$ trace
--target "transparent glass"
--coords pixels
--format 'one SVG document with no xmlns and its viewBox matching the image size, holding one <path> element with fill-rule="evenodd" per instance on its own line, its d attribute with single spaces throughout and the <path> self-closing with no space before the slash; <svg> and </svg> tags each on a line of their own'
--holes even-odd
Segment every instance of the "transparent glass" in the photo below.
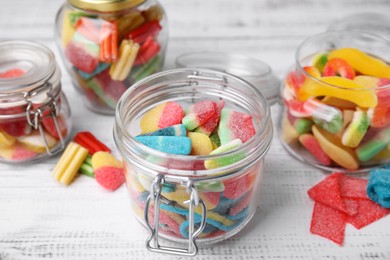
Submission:
<svg viewBox="0 0 390 260">
<path fill-rule="evenodd" d="M 314 166 L 327 171 L 338 171 L 348 173 L 364 172 L 370 169 L 381 165 L 390 161 L 390 151 L 388 145 L 390 141 L 390 65 L 390 42 L 378 36 L 361 32 L 340 31 L 336 32 L 328 32 L 311 37 L 302 43 L 296 51 L 296 63 L 286 76 L 282 88 L 283 108 L 279 122 L 279 136 L 284 146 L 293 156 Z M 344 65 L 340 59 L 349 64 Z"/>
<path fill-rule="evenodd" d="M 87 107 L 96 112 L 104 114 L 114 114 L 117 102 L 121 96 L 131 85 L 145 77 L 161 70 L 163 66 L 168 39 L 168 27 L 165 12 L 161 5 L 156 0 L 137 1 L 138 5 L 128 7 L 119 5 L 134 2 L 129 0 L 121 1 L 98 1 L 94 2 L 81 0 L 70 0 L 60 8 L 56 18 L 56 41 L 61 53 L 65 66 L 71 77 L 73 84 L 79 92 L 83 94 Z M 115 2 L 122 2 L 115 5 Z"/>
<path fill-rule="evenodd" d="M 46 47 L 38 43 L 21 41 L 1 41 L 0 47 L 0 162 L 11 163 L 34 162 L 50 156 L 62 150 L 66 139 L 70 135 L 71 123 L 71 113 L 67 100 L 61 89 L 61 74 L 52 52 Z"/>
<path fill-rule="evenodd" d="M 223 240 L 239 232 L 251 218 L 255 212 L 261 198 L 259 194 L 263 172 L 263 160 L 270 146 L 273 133 L 269 107 L 265 99 L 260 92 L 247 82 L 229 74 L 216 71 L 196 68 L 170 70 L 153 75 L 137 83 L 123 95 L 117 106 L 114 130 L 114 140 L 125 164 L 127 185 L 133 211 L 140 222 L 145 225 L 144 215 L 146 200 L 151 193 L 151 187 L 157 176 L 163 176 L 165 181 L 161 186 L 161 196 L 164 200 L 160 208 L 158 233 L 163 237 L 176 242 L 185 242 L 188 237 L 189 215 L 186 201 L 190 199 L 189 184 L 193 184 L 200 199 L 205 203 L 206 211 L 206 226 L 195 241 L 202 243 L 209 243 Z M 202 156 L 173 155 L 151 149 L 136 141 L 134 137 L 140 133 L 140 120 L 147 111 L 159 104 L 170 101 L 177 102 L 185 109 L 191 105 L 203 100 L 224 101 L 226 107 L 251 115 L 257 133 L 244 144 L 233 150 L 219 154 Z M 214 169 L 207 169 L 203 166 L 207 160 L 230 158 L 243 158 L 232 164 Z M 202 216 L 200 206 L 195 208 L 195 231 L 199 228 Z M 149 206 L 149 225 L 153 224 L 154 208 Z"/>
</svg>

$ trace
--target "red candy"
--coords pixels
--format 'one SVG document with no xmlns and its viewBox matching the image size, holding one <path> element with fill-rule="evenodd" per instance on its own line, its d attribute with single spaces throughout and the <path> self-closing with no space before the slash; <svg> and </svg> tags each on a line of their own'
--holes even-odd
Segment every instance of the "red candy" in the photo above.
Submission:
<svg viewBox="0 0 390 260">
<path fill-rule="evenodd" d="M 325 66 L 323 72 L 323 76 L 335 76 L 340 75 L 340 76 L 345 78 L 352 79 L 355 77 L 355 72 L 351 65 L 346 61 L 344 59 L 338 58 L 333 58 L 328 61 Z"/>
<path fill-rule="evenodd" d="M 331 240 L 340 245 L 342 245 L 344 240 L 345 230 L 346 218 L 345 214 L 333 208 L 318 202 L 316 202 L 314 206 L 311 225 L 310 228 L 310 232 L 327 238 Z"/>
<path fill-rule="evenodd" d="M 317 140 L 313 135 L 309 134 L 304 134 L 299 137 L 299 140 L 301 143 L 321 164 L 326 165 L 330 165 L 332 161 L 330 157 L 323 151 Z"/>
<path fill-rule="evenodd" d="M 125 181 L 124 171 L 123 168 L 119 168 L 110 166 L 106 166 L 102 167 L 97 168 L 99 169 L 94 169 L 94 172 L 96 180 L 101 186 L 108 190 L 114 191 L 115 190 L 121 186 Z"/>
<path fill-rule="evenodd" d="M 87 131 L 83 132 L 78 132 L 74 138 L 74 141 L 88 150 L 89 154 L 93 155 L 95 153 L 99 151 L 111 152 L 110 151 L 110 149 L 96 138 L 93 134 Z"/>
<path fill-rule="evenodd" d="M 345 224 L 350 223 L 359 229 L 381 218 L 390 213 L 390 209 L 385 209 L 368 199 L 366 191 L 367 185 L 367 180 L 346 176 L 340 173 L 334 173 L 329 176 L 313 187 L 308 192 L 309 196 L 315 201 L 310 231 L 314 234 L 322 236 L 331 240 L 340 245 L 342 245 L 344 237 Z"/>
<path fill-rule="evenodd" d="M 190 107 L 189 112 L 183 119 L 182 122 L 184 125 L 188 130 L 192 130 L 205 123 L 216 113 L 216 103 L 213 101 L 208 100 L 204 101 L 201 101 L 195 104 Z"/>
<path fill-rule="evenodd" d="M 223 100 L 219 102 L 218 102 L 216 106 L 216 109 L 214 115 L 209 118 L 206 122 L 197 128 L 196 127 L 195 132 L 199 132 L 207 135 L 210 136 L 213 131 L 218 124 L 221 112 L 224 106 L 224 102 Z"/>
<path fill-rule="evenodd" d="M 184 116 L 184 112 L 182 108 L 178 103 L 172 102 L 167 102 L 166 105 L 163 110 L 162 114 L 158 123 L 158 128 L 163 128 L 181 123 L 181 121 Z"/>
<path fill-rule="evenodd" d="M 147 38 L 151 38 L 157 35 L 158 33 L 162 28 L 160 24 L 157 20 L 156 20 L 149 22 L 142 25 L 136 29 L 130 32 L 127 36 L 130 40 L 131 39 L 140 44 L 146 41 Z"/>
<path fill-rule="evenodd" d="M 77 68 L 87 73 L 92 73 L 98 65 L 99 61 L 97 58 L 92 55 L 87 51 L 85 49 L 81 44 L 73 42 L 69 42 L 65 50 L 65 55 L 70 62 Z"/>
<path fill-rule="evenodd" d="M 19 77 L 25 74 L 25 71 L 21 69 L 17 68 L 13 68 L 15 69 L 10 69 L 4 72 L 1 72 L 0 74 L 0 78 L 12 78 Z"/>
</svg>

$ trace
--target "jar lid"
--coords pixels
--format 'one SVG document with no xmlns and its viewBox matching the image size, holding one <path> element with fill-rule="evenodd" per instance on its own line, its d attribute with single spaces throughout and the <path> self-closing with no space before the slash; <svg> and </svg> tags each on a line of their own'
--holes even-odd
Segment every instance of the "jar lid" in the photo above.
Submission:
<svg viewBox="0 0 390 260">
<path fill-rule="evenodd" d="M 60 75 L 54 56 L 50 49 L 38 43 L 23 41 L 0 41 L 0 72 L 3 76 L 0 79 L 0 107 L 15 105 L 15 102 L 24 103 L 26 95 L 37 101 L 42 100 L 47 97 L 47 93 L 51 92 L 54 96 L 60 91 L 60 85 L 55 81 L 59 81 Z"/>
<path fill-rule="evenodd" d="M 177 68 L 204 68 L 211 69 L 235 75 L 249 82 L 261 92 L 266 98 L 269 104 L 273 104 L 278 100 L 280 81 L 274 74 L 270 66 L 266 63 L 260 60 L 241 55 L 219 52 L 192 52 L 190 53 L 185 53 L 177 57 L 175 62 Z"/>
<path fill-rule="evenodd" d="M 376 13 L 365 12 L 363 13 L 359 13 L 347 16 L 336 20 L 332 22 L 329 26 L 327 30 L 330 31 L 363 31 L 380 36 L 390 41 L 390 18 L 387 13 L 387 15 Z"/>
<path fill-rule="evenodd" d="M 142 4 L 145 0 L 68 0 L 69 3 L 73 6 L 80 9 L 92 11 L 103 12 L 111 12 L 120 11 L 125 9 L 129 9 L 138 5 Z"/>
</svg>

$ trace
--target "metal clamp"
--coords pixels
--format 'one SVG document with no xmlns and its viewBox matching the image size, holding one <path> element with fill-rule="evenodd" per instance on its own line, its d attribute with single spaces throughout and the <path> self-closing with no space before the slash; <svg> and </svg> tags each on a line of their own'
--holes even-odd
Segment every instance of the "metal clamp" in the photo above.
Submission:
<svg viewBox="0 0 390 260">
<path fill-rule="evenodd" d="M 60 113 L 60 109 L 50 91 L 48 91 L 47 96 L 50 100 L 50 101 L 42 105 L 34 110 L 33 108 L 33 104 L 30 99 L 39 93 L 39 92 L 43 87 L 47 88 L 48 86 L 51 90 L 52 87 L 50 83 L 44 83 L 38 90 L 36 89 L 32 92 L 27 92 L 23 95 L 27 103 L 26 114 L 26 119 L 29 125 L 36 130 L 38 129 L 43 140 L 45 145 L 46 152 L 50 155 L 52 155 L 64 148 L 65 144 L 58 122 L 57 117 Z M 41 123 L 42 118 L 52 117 L 57 132 L 60 140 L 60 146 L 55 147 L 52 149 L 50 148 Z M 49 109 L 49 115 L 43 116 L 43 112 L 47 109 Z"/>
<path fill-rule="evenodd" d="M 150 194 L 146 201 L 144 212 L 144 219 L 149 230 L 150 234 L 146 241 L 146 246 L 149 251 L 185 256 L 193 256 L 197 254 L 198 250 L 196 243 L 196 238 L 203 230 L 206 224 L 206 207 L 203 201 L 199 197 L 196 189 L 191 181 L 186 182 L 187 191 L 190 195 L 190 199 L 184 202 L 185 204 L 189 204 L 189 227 L 188 248 L 181 248 L 162 246 L 159 243 L 159 223 L 160 203 L 170 204 L 172 202 L 162 197 L 161 194 L 162 186 L 165 182 L 164 176 L 158 175 L 152 183 Z M 201 220 L 199 228 L 194 232 L 195 220 L 195 207 L 200 205 L 202 209 Z M 149 220 L 149 207 L 151 200 L 154 200 L 154 221 L 153 226 L 150 225 Z M 153 240 L 153 247 L 151 244 Z"/>
</svg>

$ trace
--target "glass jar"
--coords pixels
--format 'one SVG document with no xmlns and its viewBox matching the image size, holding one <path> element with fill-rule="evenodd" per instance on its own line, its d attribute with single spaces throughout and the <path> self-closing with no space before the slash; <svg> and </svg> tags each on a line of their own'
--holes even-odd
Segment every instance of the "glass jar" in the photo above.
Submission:
<svg viewBox="0 0 390 260">
<path fill-rule="evenodd" d="M 263 174 L 264 158 L 270 146 L 273 133 L 269 107 L 263 95 L 249 83 L 231 74 L 198 68 L 184 68 L 157 73 L 137 83 L 123 95 L 117 106 L 114 130 L 114 140 L 124 162 L 127 186 L 133 210 L 138 220 L 151 231 L 146 243 L 149 250 L 182 255 L 195 255 L 198 249 L 196 242 L 209 244 L 227 239 L 242 229 L 254 215 L 260 198 L 259 194 L 261 181 Z M 218 154 L 200 155 L 174 155 L 154 150 L 138 142 L 135 137 L 140 133 L 140 121 L 146 112 L 157 105 L 167 102 L 176 102 L 185 109 L 202 100 L 224 101 L 225 107 L 251 116 L 256 134 L 237 148 Z M 171 241 L 188 244 L 186 248 L 165 247 L 159 244 L 159 236 Z M 225 166 L 205 169 L 207 161 L 230 160 L 236 158 Z"/>
<path fill-rule="evenodd" d="M 71 127 L 71 118 L 70 109 L 66 98 L 61 89 L 61 74 L 52 52 L 46 47 L 37 43 L 21 41 L 0 41 L 0 48 L 0 162 L 12 163 L 30 162 L 39 160 L 55 154 L 64 148 L 65 140 L 69 135 Z"/>
<path fill-rule="evenodd" d="M 96 112 L 107 114 L 114 114 L 117 102 L 126 89 L 136 82 L 145 77 L 161 70 L 164 62 L 168 38 L 167 18 L 161 5 L 156 0 L 110 0 L 106 1 L 68 0 L 60 9 L 56 17 L 56 40 L 67 69 L 71 76 L 73 84 L 86 98 L 86 106 Z"/>
<path fill-rule="evenodd" d="M 284 108 L 279 122 L 280 138 L 285 148 L 295 157 L 321 169 L 351 173 L 364 172 L 371 168 L 379 166 L 390 161 L 390 64 L 390 42 L 381 37 L 362 32 L 342 31 L 324 33 L 311 37 L 303 42 L 296 51 L 296 63 L 286 76 L 282 89 L 282 94 Z"/>
</svg>

